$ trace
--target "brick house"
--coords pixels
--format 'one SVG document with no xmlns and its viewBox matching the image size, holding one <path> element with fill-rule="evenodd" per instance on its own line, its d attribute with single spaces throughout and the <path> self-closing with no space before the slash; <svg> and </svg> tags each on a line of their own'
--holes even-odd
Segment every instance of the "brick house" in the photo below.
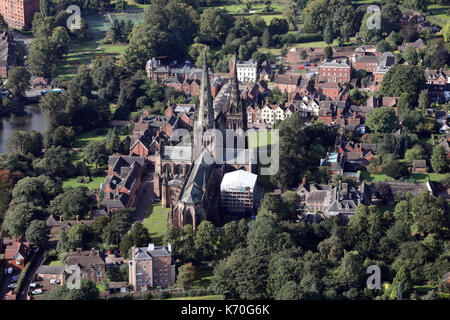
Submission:
<svg viewBox="0 0 450 320">
<path fill-rule="evenodd" d="M 415 173 L 426 173 L 427 171 L 426 160 L 414 160 L 413 163 L 412 172 Z"/>
<path fill-rule="evenodd" d="M 119 208 L 128 208 L 132 206 L 135 200 L 136 196 L 141 184 L 141 177 L 146 165 L 146 159 L 141 157 L 133 156 L 110 156 L 108 164 L 108 174 L 104 181 L 99 188 L 105 194 L 100 204 L 105 210 L 109 213 Z"/>
<path fill-rule="evenodd" d="M 342 61 L 326 59 L 319 65 L 319 76 L 318 78 L 319 82 L 332 82 L 343 83 L 351 81 L 351 68 L 348 62 L 348 60 Z"/>
<path fill-rule="evenodd" d="M 297 89 L 300 85 L 301 80 L 301 76 L 297 75 L 289 74 L 278 74 L 278 72 L 275 76 L 273 87 L 277 87 L 282 93 L 288 93 L 292 92 L 297 91 Z"/>
<path fill-rule="evenodd" d="M 65 266 L 58 266 L 42 265 L 37 269 L 36 274 L 44 280 L 59 280 L 60 284 L 64 284 L 65 280 Z"/>
<path fill-rule="evenodd" d="M 4 260 L 4 264 L 5 268 L 11 267 L 15 269 L 22 269 L 25 267 L 25 263 L 28 257 L 30 250 L 30 243 L 22 241 L 22 239 L 16 239 L 5 245 Z"/>
<path fill-rule="evenodd" d="M 331 100 L 339 100 L 342 89 L 339 83 L 335 82 L 319 82 L 316 87 L 317 87 L 319 94 L 325 99 L 327 98 Z"/>
<path fill-rule="evenodd" d="M 66 267 L 74 265 L 80 267 L 80 275 L 81 279 L 87 279 L 97 284 L 102 282 L 106 280 L 106 276 L 105 272 L 106 266 L 105 262 L 102 258 L 97 250 L 93 249 L 89 251 L 81 251 L 81 249 L 77 249 L 76 251 L 72 252 L 68 252 L 67 257 L 66 263 Z"/>
<path fill-rule="evenodd" d="M 147 291 L 148 290 L 159 286 L 166 288 L 173 285 L 175 281 L 175 265 L 171 257 L 171 246 L 169 243 L 167 247 L 161 246 L 156 246 L 152 243 L 147 246 L 149 247 L 132 248 L 132 259 L 129 263 L 129 282 L 132 286 L 135 292 Z"/>
<path fill-rule="evenodd" d="M 10 28 L 23 29 L 30 29 L 35 13 L 40 12 L 40 0 L 18 0 L 14 1 L 4 0 L 0 0 L 0 13 L 4 18 L 6 22 Z"/>
</svg>

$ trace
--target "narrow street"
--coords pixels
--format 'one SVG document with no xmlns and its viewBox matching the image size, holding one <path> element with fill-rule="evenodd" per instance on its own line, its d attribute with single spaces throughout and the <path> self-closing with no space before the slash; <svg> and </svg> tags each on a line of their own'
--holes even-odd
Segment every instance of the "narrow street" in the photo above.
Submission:
<svg viewBox="0 0 450 320">
<path fill-rule="evenodd" d="M 135 221 L 140 221 L 141 223 L 144 219 L 146 211 L 150 205 L 151 201 L 153 197 L 153 172 L 149 171 L 143 178 L 143 180 L 137 196 L 135 201 L 136 207 L 135 216 L 134 214 Z"/>
</svg>

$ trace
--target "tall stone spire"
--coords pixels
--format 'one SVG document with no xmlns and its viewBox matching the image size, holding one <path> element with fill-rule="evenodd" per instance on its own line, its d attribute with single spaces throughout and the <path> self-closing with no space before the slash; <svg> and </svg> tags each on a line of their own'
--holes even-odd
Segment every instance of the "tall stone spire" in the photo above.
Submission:
<svg viewBox="0 0 450 320">
<path fill-rule="evenodd" d="M 196 160 L 199 155 L 206 145 L 212 142 L 205 141 L 203 134 L 206 130 L 215 128 L 213 101 L 212 97 L 207 63 L 206 54 L 207 52 L 205 47 L 203 58 L 203 67 L 200 88 L 199 101 L 195 111 L 194 124 L 194 144 L 192 150 L 192 160 Z"/>
<path fill-rule="evenodd" d="M 213 101 L 211 91 L 210 82 L 207 63 L 207 51 L 205 46 L 203 58 L 203 68 L 201 82 L 199 99 L 199 103 L 196 117 L 195 121 L 201 122 L 201 126 L 203 130 L 210 129 L 214 128 L 214 116 Z"/>
</svg>

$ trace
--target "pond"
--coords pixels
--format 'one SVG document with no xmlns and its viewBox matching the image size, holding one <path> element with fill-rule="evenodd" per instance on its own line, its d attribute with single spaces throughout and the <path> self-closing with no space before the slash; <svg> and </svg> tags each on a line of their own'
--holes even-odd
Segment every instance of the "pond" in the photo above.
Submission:
<svg viewBox="0 0 450 320">
<path fill-rule="evenodd" d="M 0 154 L 8 152 L 6 145 L 8 139 L 12 132 L 17 130 L 26 131 L 38 131 L 42 133 L 46 131 L 47 127 L 47 123 L 45 117 L 42 113 L 38 105 L 28 105 L 24 107 L 24 113 L 17 114 L 13 113 L 7 114 L 0 117 Z"/>
</svg>

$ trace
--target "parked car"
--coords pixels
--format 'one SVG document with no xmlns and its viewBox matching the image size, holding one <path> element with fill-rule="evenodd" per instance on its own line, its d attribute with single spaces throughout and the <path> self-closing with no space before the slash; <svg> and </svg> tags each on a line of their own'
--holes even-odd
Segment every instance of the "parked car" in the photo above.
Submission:
<svg viewBox="0 0 450 320">
<path fill-rule="evenodd" d="M 12 276 L 12 282 L 17 282 L 19 277 L 18 275 L 14 275 L 16 276 Z"/>
<path fill-rule="evenodd" d="M 12 283 L 8 285 L 8 289 L 15 289 L 16 288 L 16 284 L 14 283 Z"/>
<path fill-rule="evenodd" d="M 36 289 L 32 291 L 33 296 L 34 295 L 38 295 L 43 293 L 42 289 Z"/>
<path fill-rule="evenodd" d="M 37 286 L 36 282 L 32 282 L 30 285 L 31 288 L 36 288 L 38 285 Z"/>
<path fill-rule="evenodd" d="M 50 279 L 50 284 L 60 284 L 60 280 L 58 279 Z"/>
</svg>

